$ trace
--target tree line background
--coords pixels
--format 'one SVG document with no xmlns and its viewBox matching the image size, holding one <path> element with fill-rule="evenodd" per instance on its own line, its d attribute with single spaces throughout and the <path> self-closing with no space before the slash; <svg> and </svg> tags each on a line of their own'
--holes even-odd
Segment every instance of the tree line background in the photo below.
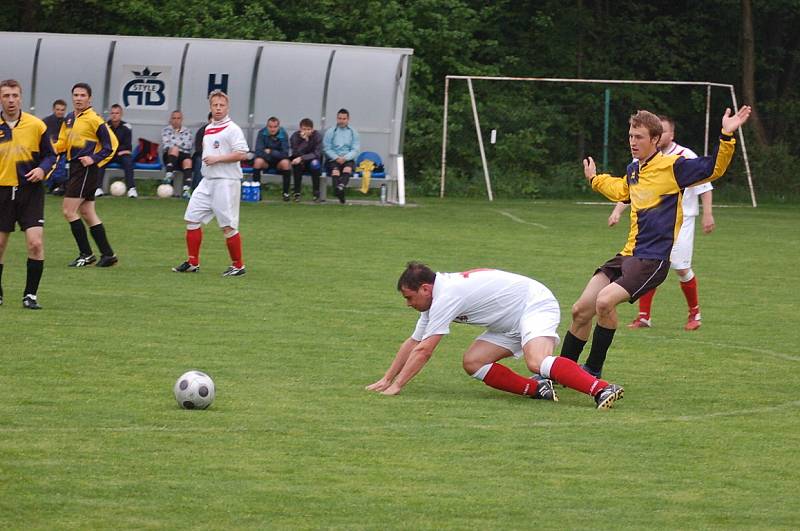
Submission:
<svg viewBox="0 0 800 531">
<path fill-rule="evenodd" d="M 446 74 L 576 78 L 705 81 L 734 84 L 740 104 L 752 104 L 756 112 L 744 130 L 758 197 L 792 203 L 800 197 L 800 149 L 796 140 L 800 129 L 800 0 L 726 0 L 637 2 L 632 0 L 499 0 L 491 3 L 469 0 L 313 0 L 289 3 L 265 0 L 199 2 L 130 0 L 22 0 L 6 5 L 0 14 L 0 28 L 10 31 L 248 39 L 414 48 L 405 142 L 406 170 L 413 191 L 434 195 L 439 191 L 444 83 Z M 474 84 L 496 195 L 520 197 L 560 197 L 586 193 L 579 160 L 588 154 L 600 159 L 603 146 L 603 90 L 611 87 L 608 170 L 619 175 L 630 156 L 627 147 L 627 117 L 640 107 L 674 116 L 678 121 L 677 140 L 702 154 L 706 90 L 658 86 L 620 86 L 478 82 Z M 486 193 L 466 82 L 451 82 L 448 157 L 448 194 L 479 195 Z M 746 176 L 739 156 L 718 190 L 730 199 L 746 199 Z M 721 115 L 730 100 L 728 92 L 717 88 L 712 95 L 711 137 L 715 139 Z M 498 143 L 488 144 L 489 130 L 498 130 Z"/>
</svg>

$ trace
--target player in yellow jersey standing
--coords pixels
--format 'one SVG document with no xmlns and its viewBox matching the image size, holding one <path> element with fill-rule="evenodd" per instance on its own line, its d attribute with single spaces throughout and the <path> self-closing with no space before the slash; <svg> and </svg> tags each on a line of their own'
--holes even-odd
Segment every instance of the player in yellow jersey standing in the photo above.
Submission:
<svg viewBox="0 0 800 531">
<path fill-rule="evenodd" d="M 28 254 L 26 284 L 22 302 L 25 309 L 42 309 L 37 300 L 37 292 L 43 269 L 44 257 L 43 233 L 45 192 L 41 182 L 51 173 L 56 159 L 46 126 L 39 118 L 21 111 L 22 101 L 22 88 L 18 81 L 10 79 L 0 82 L 0 103 L 2 107 L 0 114 L 0 282 L 2 278 L 4 254 L 10 233 L 14 231 L 17 223 L 24 232 Z M 0 284 L 0 305 L 3 301 L 3 292 Z"/>
<path fill-rule="evenodd" d="M 681 203 L 684 188 L 689 186 L 715 180 L 725 173 L 735 150 L 734 132 L 749 119 L 751 108 L 744 105 L 736 114 L 727 109 L 722 119 L 720 142 L 711 156 L 691 159 L 676 155 L 665 155 L 657 148 L 663 129 L 658 116 L 647 111 L 640 111 L 630 117 L 629 142 L 633 162 L 628 166 L 625 178 L 618 178 L 607 174 L 597 175 L 595 163 L 591 157 L 584 160 L 584 173 L 593 188 L 612 201 L 631 201 L 631 228 L 628 241 L 622 251 L 597 269 L 572 309 L 572 320 L 560 354 L 576 362 L 588 340 L 593 318 L 597 315 L 590 353 L 584 368 L 598 378 L 618 324 L 616 306 L 626 300 L 633 304 L 640 296 L 663 283 L 669 270 L 670 254 L 683 218 Z"/>
<path fill-rule="evenodd" d="M 76 83 L 72 89 L 73 112 L 67 115 L 60 131 L 56 147 L 57 153 L 66 155 L 69 166 L 69 176 L 66 184 L 62 210 L 65 217 L 69 224 L 79 250 L 79 256 L 68 265 L 72 267 L 84 267 L 97 262 L 97 267 L 110 267 L 117 263 L 118 259 L 108 241 L 104 225 L 96 213 L 95 200 L 95 191 L 98 186 L 98 168 L 104 166 L 113 158 L 118 146 L 118 140 L 102 118 L 92 108 L 92 88 L 86 83 Z M 84 223 L 84 219 L 89 226 L 89 230 L 102 255 L 98 261 L 92 251 Z"/>
</svg>

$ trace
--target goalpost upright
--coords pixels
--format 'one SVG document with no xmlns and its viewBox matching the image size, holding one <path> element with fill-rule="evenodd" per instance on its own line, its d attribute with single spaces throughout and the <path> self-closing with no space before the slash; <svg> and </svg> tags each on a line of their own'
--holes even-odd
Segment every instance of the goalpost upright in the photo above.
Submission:
<svg viewBox="0 0 800 531">
<path fill-rule="evenodd" d="M 704 155 L 708 155 L 710 123 L 711 87 L 729 88 L 734 112 L 738 112 L 738 105 L 734 85 L 727 84 L 693 81 L 667 81 L 621 80 L 585 79 L 558 78 L 518 77 L 446 75 L 445 80 L 442 143 L 440 197 L 444 197 L 446 176 L 446 163 L 448 107 L 450 80 L 466 80 L 468 85 L 483 169 L 489 201 L 493 200 L 489 171 L 484 148 L 476 101 L 471 80 L 502 81 L 543 82 L 554 83 L 575 83 L 653 85 L 679 85 L 706 86 L 705 138 Z M 753 208 L 757 206 L 747 152 L 742 127 L 737 130 L 741 146 L 752 204 Z"/>
</svg>

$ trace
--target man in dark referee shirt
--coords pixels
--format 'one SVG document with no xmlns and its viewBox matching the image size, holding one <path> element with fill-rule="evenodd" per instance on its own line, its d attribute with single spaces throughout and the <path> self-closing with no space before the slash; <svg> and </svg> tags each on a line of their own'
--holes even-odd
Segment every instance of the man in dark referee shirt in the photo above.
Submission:
<svg viewBox="0 0 800 531">
<path fill-rule="evenodd" d="M 135 187 L 134 174 L 134 164 L 132 156 L 132 128 L 128 123 L 122 120 L 123 112 L 122 106 L 118 104 L 113 104 L 110 109 L 110 118 L 106 123 L 118 139 L 119 145 L 115 154 L 109 163 L 118 163 L 123 167 L 126 186 L 128 190 L 127 195 L 131 198 L 137 198 L 138 194 Z M 98 170 L 98 186 L 95 196 L 103 196 L 102 184 L 106 168 L 101 166 Z"/>
</svg>

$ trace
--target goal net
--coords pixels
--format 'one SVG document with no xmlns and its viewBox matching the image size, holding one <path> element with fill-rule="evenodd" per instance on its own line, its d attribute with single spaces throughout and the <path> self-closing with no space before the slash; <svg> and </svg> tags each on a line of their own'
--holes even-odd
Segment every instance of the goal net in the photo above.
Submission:
<svg viewBox="0 0 800 531">
<path fill-rule="evenodd" d="M 445 77 L 440 194 L 443 198 L 447 186 L 469 193 L 484 189 L 489 201 L 493 200 L 495 193 L 518 197 L 535 197 L 544 194 L 567 197 L 585 189 L 580 162 L 586 156 L 592 156 L 600 169 L 620 176 L 630 159 L 627 140 L 629 116 L 640 108 L 671 117 L 676 123 L 675 141 L 703 156 L 713 150 L 720 128 L 720 119 L 726 107 L 739 110 L 733 85 L 705 82 L 677 81 L 646 81 L 449 75 Z M 747 188 L 753 207 L 756 201 L 744 137 L 741 128 L 737 131 L 741 162 L 736 158 L 723 182 Z"/>
</svg>

